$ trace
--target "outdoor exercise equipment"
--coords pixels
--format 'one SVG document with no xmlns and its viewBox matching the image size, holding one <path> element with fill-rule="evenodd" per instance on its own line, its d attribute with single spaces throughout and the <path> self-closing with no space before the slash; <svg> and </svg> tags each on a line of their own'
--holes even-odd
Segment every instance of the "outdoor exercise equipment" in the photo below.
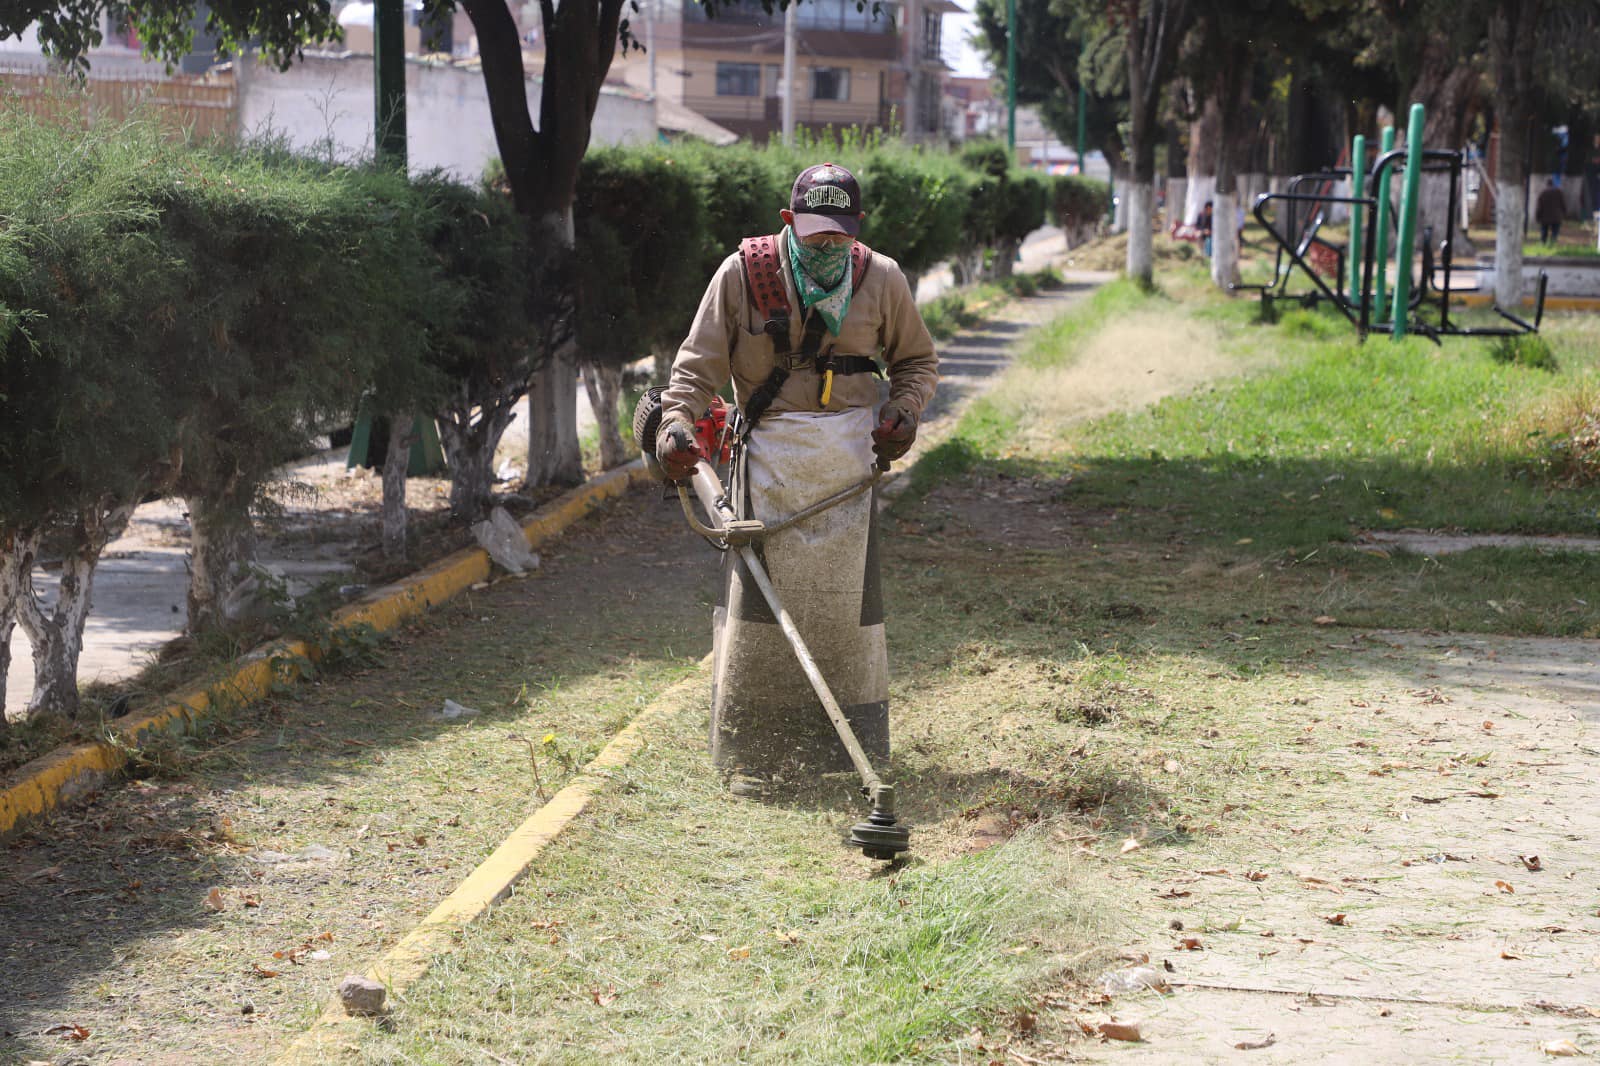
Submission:
<svg viewBox="0 0 1600 1066">
<path fill-rule="evenodd" d="M 690 528 L 722 550 L 736 551 L 761 592 L 861 780 L 861 793 L 872 804 L 868 819 L 853 826 L 848 842 L 870 859 L 893 861 L 910 848 L 910 830 L 896 820 L 894 787 L 877 775 L 791 616 L 785 610 L 755 548 L 762 539 L 870 491 L 889 467 L 883 459 L 859 482 L 775 523 L 738 518 L 712 462 L 702 457 L 689 478 L 674 483 Z M 641 397 L 632 420 L 635 439 L 653 476 L 666 481 L 666 476 L 654 454 L 655 438 L 661 422 L 661 388 L 653 387 Z M 694 425 L 696 440 L 703 455 L 725 463 L 736 428 L 729 426 L 727 409 L 720 399 L 713 399 L 711 410 Z M 691 491 L 711 522 L 701 522 L 691 501 Z"/>
<path fill-rule="evenodd" d="M 1532 321 L 1497 305 L 1492 309 L 1506 325 L 1470 326 L 1451 321 L 1452 282 L 1455 275 L 1483 271 L 1483 267 L 1456 265 L 1452 227 L 1436 242 L 1431 229 L 1416 230 L 1422 176 L 1447 174 L 1449 182 L 1447 219 L 1454 220 L 1461 202 L 1462 174 L 1470 162 L 1464 152 L 1423 148 L 1424 108 L 1414 103 L 1408 118 L 1406 147 L 1396 150 L 1394 126 L 1384 128 L 1371 169 L 1362 170 L 1367 154 L 1366 137 L 1353 137 L 1350 167 L 1336 167 L 1290 178 L 1283 192 L 1262 194 L 1255 202 L 1254 215 L 1277 246 L 1272 280 L 1262 285 L 1234 285 L 1235 290 L 1258 291 L 1265 313 L 1270 316 L 1276 303 L 1291 301 L 1310 308 L 1325 300 L 1342 313 L 1364 340 L 1369 333 L 1387 333 L 1398 339 L 1414 331 L 1436 342 L 1448 336 L 1519 336 L 1540 330 L 1549 277 L 1540 271 Z M 1344 245 L 1321 236 L 1329 205 L 1344 204 L 1350 208 L 1350 239 Z M 1399 211 L 1391 212 L 1391 184 L 1395 169 L 1402 166 Z M 1312 289 L 1290 292 L 1290 281 L 1300 274 L 1311 281 Z M 1349 180 L 1349 196 L 1336 195 L 1335 184 Z M 1413 263 L 1420 237 L 1420 269 L 1413 278 Z M 1274 216 L 1274 205 L 1283 205 L 1285 221 Z M 1388 282 L 1392 250 L 1394 272 L 1392 291 Z"/>
</svg>

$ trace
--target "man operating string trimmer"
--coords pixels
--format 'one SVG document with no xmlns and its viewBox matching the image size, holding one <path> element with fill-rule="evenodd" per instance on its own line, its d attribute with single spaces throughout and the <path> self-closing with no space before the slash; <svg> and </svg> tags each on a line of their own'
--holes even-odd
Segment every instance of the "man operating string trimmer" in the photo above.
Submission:
<svg viewBox="0 0 1600 1066">
<path fill-rule="evenodd" d="M 827 162 L 804 170 L 794 183 L 780 234 L 746 239 L 713 276 L 662 396 L 656 456 L 670 479 L 690 478 L 704 455 L 693 429 L 730 376 L 740 414 L 731 423 L 739 437 L 727 500 L 738 517 L 774 525 L 862 481 L 877 459 L 881 468 L 907 453 L 938 379 L 935 347 L 898 264 L 855 240 L 864 216 L 858 182 L 844 167 Z M 868 759 L 882 766 L 889 756 L 888 685 L 874 493 L 863 493 L 766 536 L 754 546 L 776 593 L 820 669 Z M 726 554 L 723 595 L 715 614 L 715 659 L 711 722 L 712 758 L 738 796 L 761 796 L 786 775 L 849 770 L 846 747 L 819 709 L 817 695 L 740 552 Z M 887 399 L 880 404 L 880 354 L 888 369 Z"/>
</svg>

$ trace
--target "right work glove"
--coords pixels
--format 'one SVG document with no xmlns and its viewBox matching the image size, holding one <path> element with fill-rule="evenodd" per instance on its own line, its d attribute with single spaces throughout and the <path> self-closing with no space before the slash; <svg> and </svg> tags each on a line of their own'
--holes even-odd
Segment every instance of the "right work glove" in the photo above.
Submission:
<svg viewBox="0 0 1600 1066">
<path fill-rule="evenodd" d="M 669 480 L 678 481 L 691 476 L 699 459 L 703 458 L 690 426 L 682 422 L 670 422 L 663 425 L 658 433 L 656 443 L 656 456 Z"/>
<path fill-rule="evenodd" d="M 873 450 L 878 457 L 880 466 L 887 470 L 887 463 L 901 458 L 909 451 L 915 439 L 918 421 L 915 415 L 890 402 L 879 411 L 879 419 L 871 434 L 873 442 Z"/>
</svg>

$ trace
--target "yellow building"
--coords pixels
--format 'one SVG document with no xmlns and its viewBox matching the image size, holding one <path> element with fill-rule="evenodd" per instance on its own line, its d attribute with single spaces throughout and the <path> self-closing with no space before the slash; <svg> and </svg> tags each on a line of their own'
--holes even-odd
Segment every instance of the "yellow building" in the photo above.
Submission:
<svg viewBox="0 0 1600 1066">
<path fill-rule="evenodd" d="M 947 68 L 941 57 L 943 13 L 960 10 L 951 0 L 906 0 L 858 10 L 855 0 L 805 0 L 797 6 L 795 121 L 800 127 L 853 126 L 900 129 L 908 139 L 927 140 L 944 134 L 939 102 Z M 782 130 L 783 12 L 768 14 L 750 0 L 720 9 L 713 19 L 693 0 L 643 0 L 631 26 L 642 41 L 654 43 L 646 52 L 617 57 L 611 78 L 650 92 L 693 111 L 740 135 L 760 142 Z"/>
</svg>

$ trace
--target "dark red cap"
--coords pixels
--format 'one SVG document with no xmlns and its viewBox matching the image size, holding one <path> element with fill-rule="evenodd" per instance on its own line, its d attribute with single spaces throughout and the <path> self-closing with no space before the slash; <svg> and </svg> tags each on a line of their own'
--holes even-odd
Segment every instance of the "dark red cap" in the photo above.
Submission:
<svg viewBox="0 0 1600 1066">
<path fill-rule="evenodd" d="M 795 215 L 793 226 L 796 236 L 803 237 L 825 232 L 836 232 L 856 236 L 860 229 L 861 200 L 860 187 L 855 177 L 846 169 L 836 164 L 826 162 L 807 168 L 798 176 L 792 187 L 790 209 Z"/>
</svg>

